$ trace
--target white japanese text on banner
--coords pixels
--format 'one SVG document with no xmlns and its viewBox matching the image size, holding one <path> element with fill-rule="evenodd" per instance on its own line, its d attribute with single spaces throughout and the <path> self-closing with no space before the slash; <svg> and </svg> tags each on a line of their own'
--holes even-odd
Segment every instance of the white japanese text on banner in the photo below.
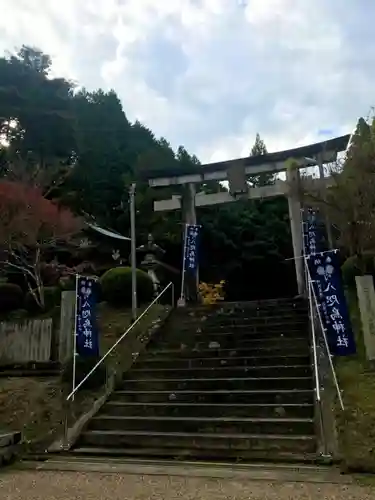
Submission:
<svg viewBox="0 0 375 500">
<path fill-rule="evenodd" d="M 198 249 L 199 243 L 200 225 L 187 225 L 186 231 L 185 250 L 185 260 L 184 264 L 186 272 L 194 275 L 197 271 L 198 265 Z"/>
<path fill-rule="evenodd" d="M 97 297 L 96 288 L 97 286 L 96 279 L 88 277 L 78 276 L 77 279 L 77 294 L 76 299 L 77 303 L 76 308 L 76 346 L 77 354 L 82 357 L 99 356 L 99 335 L 96 314 Z"/>
</svg>

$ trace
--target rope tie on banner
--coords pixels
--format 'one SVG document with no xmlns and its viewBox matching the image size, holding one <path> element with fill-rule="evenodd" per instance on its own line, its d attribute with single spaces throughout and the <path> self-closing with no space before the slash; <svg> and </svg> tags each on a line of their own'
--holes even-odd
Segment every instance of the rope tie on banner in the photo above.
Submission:
<svg viewBox="0 0 375 500">
<path fill-rule="evenodd" d="M 330 253 L 334 253 L 335 255 L 338 251 L 339 253 L 339 249 L 331 249 L 333 250 L 329 250 L 321 252 L 314 254 L 303 255 L 289 258 L 283 259 L 286 261 L 301 259 L 305 259 L 304 258 L 308 259 L 312 257 L 321 256 L 321 257 L 325 254 Z"/>
</svg>

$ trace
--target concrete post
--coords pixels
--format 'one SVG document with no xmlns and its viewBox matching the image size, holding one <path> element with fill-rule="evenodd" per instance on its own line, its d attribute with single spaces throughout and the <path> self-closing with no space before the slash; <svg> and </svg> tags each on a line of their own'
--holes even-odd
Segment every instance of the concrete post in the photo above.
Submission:
<svg viewBox="0 0 375 500">
<path fill-rule="evenodd" d="M 188 183 L 184 188 L 182 199 L 182 219 L 184 224 L 196 224 L 197 222 L 195 204 L 196 188 L 194 183 Z M 187 274 L 185 276 L 185 296 L 188 301 L 193 302 L 197 302 L 198 298 L 199 273 L 199 269 L 197 269 L 196 278 L 193 278 Z"/>
<path fill-rule="evenodd" d="M 366 359 L 370 361 L 371 365 L 375 365 L 375 292 L 373 278 L 370 274 L 363 276 L 356 276 L 355 279 L 362 327 Z"/>
<path fill-rule="evenodd" d="M 303 254 L 302 218 L 301 211 L 301 203 L 298 196 L 299 176 L 299 172 L 298 168 L 289 168 L 286 172 L 286 178 L 289 185 L 288 204 L 292 238 L 294 262 L 295 262 L 296 276 L 298 289 L 298 293 L 301 295 L 305 293 L 304 263 L 302 258 Z"/>
<path fill-rule="evenodd" d="M 135 196 L 136 184 L 132 182 L 129 192 L 130 218 L 131 240 L 131 273 L 132 277 L 131 281 L 132 291 L 132 321 L 134 322 L 137 318 L 137 280 L 136 247 L 136 239 L 135 216 Z"/>
<path fill-rule="evenodd" d="M 75 291 L 63 291 L 61 297 L 61 304 L 60 327 L 59 332 L 58 355 L 59 361 L 63 364 L 73 358 L 74 327 L 75 315 L 75 305 L 76 295 Z"/>
</svg>

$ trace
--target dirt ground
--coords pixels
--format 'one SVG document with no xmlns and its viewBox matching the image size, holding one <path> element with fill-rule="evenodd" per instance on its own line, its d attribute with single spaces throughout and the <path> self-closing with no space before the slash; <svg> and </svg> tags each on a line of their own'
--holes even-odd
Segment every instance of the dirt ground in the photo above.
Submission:
<svg viewBox="0 0 375 500">
<path fill-rule="evenodd" d="M 2 431 L 22 431 L 24 451 L 42 451 L 63 431 L 63 395 L 67 393 L 58 377 L 39 378 L 26 377 L 17 377 L 13 378 L 0 379 L 0 426 Z M 85 391 L 81 393 L 80 408 L 81 412 L 86 411 L 92 404 L 98 396 L 96 391 Z"/>
<path fill-rule="evenodd" d="M 49 424 L 52 422 L 58 424 L 62 417 L 59 412 L 61 408 L 61 387 L 58 378 L 43 378 L 17 377 L 17 378 L 0 379 L 0 421 L 2 430 L 11 431 L 21 431 L 23 435 L 25 444 L 29 444 L 41 438 L 40 434 L 42 433 L 44 439 L 49 439 L 54 432 Z M 48 427 L 47 433 L 45 433 L 46 427 L 46 423 Z"/>
<path fill-rule="evenodd" d="M 145 500 L 203 500 L 308 500 L 312 499 L 361 500 L 369 500 L 375 498 L 375 488 L 367 486 L 328 484 L 298 483 L 273 483 L 262 481 L 238 481 L 219 479 L 186 478 L 163 476 L 138 476 L 134 475 L 63 472 L 10 471 L 0 474 L 0 499 L 5 500 Z"/>
</svg>

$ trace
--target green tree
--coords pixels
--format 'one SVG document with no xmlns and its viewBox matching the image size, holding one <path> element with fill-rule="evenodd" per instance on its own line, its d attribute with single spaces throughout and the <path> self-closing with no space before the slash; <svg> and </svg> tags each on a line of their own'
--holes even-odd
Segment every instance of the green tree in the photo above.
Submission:
<svg viewBox="0 0 375 500">
<path fill-rule="evenodd" d="M 250 155 L 251 156 L 255 156 L 264 155 L 268 153 L 266 146 L 264 142 L 260 137 L 260 136 L 259 132 L 258 134 L 257 132 L 255 142 L 251 150 Z"/>
<path fill-rule="evenodd" d="M 271 173 L 264 173 L 257 175 L 249 175 L 248 180 L 251 184 L 251 185 L 256 187 L 270 185 L 274 184 L 275 180 L 275 174 Z M 267 154 L 268 152 L 265 143 L 257 132 L 255 142 L 252 148 L 249 156 L 258 156 Z"/>
<path fill-rule="evenodd" d="M 258 298 L 273 292 L 282 294 L 286 290 L 293 290 L 294 282 L 293 268 L 291 272 L 292 282 L 288 276 L 289 263 L 285 259 L 292 256 L 292 252 L 287 203 L 284 198 L 264 201 L 250 201 L 240 200 L 230 204 L 213 208 L 209 207 L 199 210 L 199 220 L 202 225 L 202 259 L 201 280 L 210 282 L 222 279 L 226 280 L 228 296 L 234 300 Z M 270 279 L 274 284 L 274 290 L 269 289 Z"/>
<path fill-rule="evenodd" d="M 16 56 L 10 56 L 10 62 L 12 60 L 21 62 L 23 65 L 31 70 L 41 74 L 47 76 L 51 67 L 52 63 L 51 57 L 43 52 L 37 48 L 23 45 L 18 52 Z"/>
<path fill-rule="evenodd" d="M 360 117 L 345 159 L 342 165 L 336 167 L 330 178 L 330 186 L 311 188 L 306 182 L 302 184 L 305 200 L 310 204 L 319 208 L 322 213 L 327 215 L 340 233 L 339 243 L 349 254 L 358 256 L 361 263 L 364 252 L 375 252 L 375 229 L 374 225 L 375 211 L 375 121 L 374 117 L 369 123 Z"/>
<path fill-rule="evenodd" d="M 101 223 L 112 225 L 116 218 L 123 195 L 124 189 L 122 177 L 131 170 L 127 153 L 131 134 L 131 127 L 122 108 L 121 102 L 114 91 L 105 92 L 101 90 L 90 92 L 83 89 L 72 98 L 72 107 L 74 112 L 76 140 L 77 144 L 74 168 L 64 190 L 63 199 L 79 213 L 87 213 L 93 216 Z"/>
<path fill-rule="evenodd" d="M 69 164 L 75 149 L 75 140 L 71 105 L 73 88 L 72 84 L 63 78 L 50 78 L 48 74 L 51 62 L 50 58 L 39 50 L 23 46 L 16 55 L 0 58 L 0 132 L 3 138 L 3 142 L 7 143 L 7 168 L 2 172 L 18 179 L 31 181 L 48 189 L 57 182 L 65 168 Z"/>
</svg>

